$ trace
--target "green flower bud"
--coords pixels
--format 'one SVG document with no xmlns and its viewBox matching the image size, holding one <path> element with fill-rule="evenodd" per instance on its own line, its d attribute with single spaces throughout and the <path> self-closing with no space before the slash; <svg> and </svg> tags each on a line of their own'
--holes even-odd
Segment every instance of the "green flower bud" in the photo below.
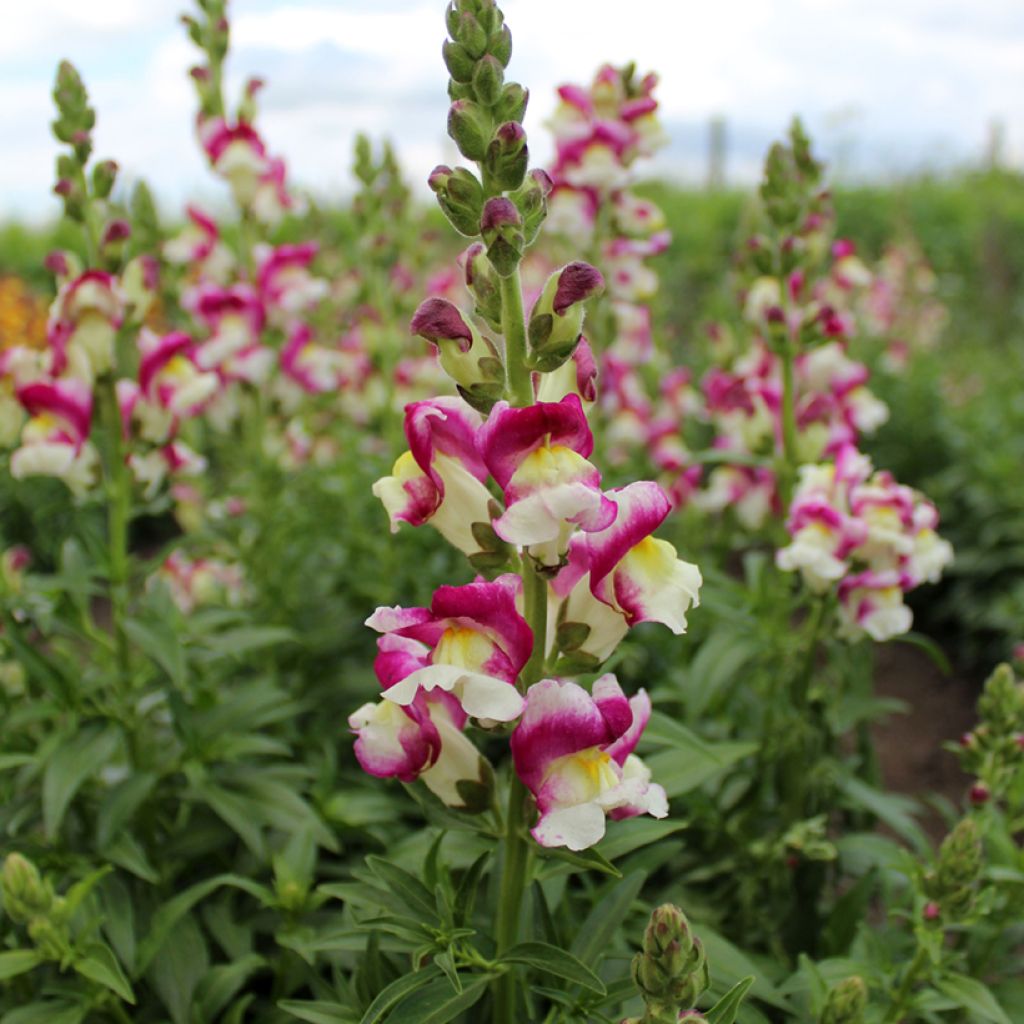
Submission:
<svg viewBox="0 0 1024 1024">
<path fill-rule="evenodd" d="M 512 50 L 512 37 L 507 25 L 502 25 L 500 29 L 488 38 L 488 52 L 498 60 L 502 67 L 507 67 L 511 58 Z"/>
<path fill-rule="evenodd" d="M 514 191 L 510 196 L 519 211 L 523 221 L 525 243 L 528 247 L 536 237 L 547 214 L 547 206 L 546 199 L 553 187 L 552 181 L 544 170 L 537 168 L 530 172 L 521 187 Z"/>
<path fill-rule="evenodd" d="M 478 234 L 483 205 L 483 191 L 480 183 L 472 172 L 465 168 L 460 167 L 453 170 L 443 164 L 435 168 L 428 179 L 428 184 L 437 195 L 439 204 L 453 227 L 463 235 L 474 236 Z"/>
<path fill-rule="evenodd" d="M 632 963 L 633 978 L 647 1005 L 648 1012 L 644 1020 L 676 1020 L 681 1009 L 692 1007 L 709 983 L 708 967 L 702 946 L 690 930 L 686 917 L 678 907 L 667 903 L 653 912 L 644 935 L 642 951 L 635 956 Z"/>
<path fill-rule="evenodd" d="M 486 53 L 488 40 L 487 32 L 474 15 L 465 10 L 460 16 L 456 30 L 452 35 L 456 42 L 460 43 L 474 60 L 481 58 Z"/>
<path fill-rule="evenodd" d="M 467 159 L 478 161 L 483 160 L 492 135 L 492 123 L 490 115 L 483 107 L 469 99 L 458 99 L 449 108 L 447 132 Z"/>
<path fill-rule="evenodd" d="M 511 121 L 502 124 L 497 128 L 488 146 L 483 165 L 496 186 L 503 191 L 518 189 L 523 183 L 527 170 L 529 157 L 525 132 L 519 123 Z"/>
<path fill-rule="evenodd" d="M 445 64 L 452 79 L 459 83 L 468 83 L 472 81 L 476 63 L 462 45 L 452 40 L 446 40 L 442 48 L 442 53 Z"/>
<path fill-rule="evenodd" d="M 16 922 L 22 923 L 35 916 L 48 914 L 53 902 L 53 894 L 51 886 L 42 879 L 37 869 L 27 858 L 17 853 L 11 853 L 5 859 L 0 880 L 0 889 L 7 914 Z"/>
<path fill-rule="evenodd" d="M 570 358 L 580 339 L 584 317 L 584 301 L 601 293 L 604 287 L 603 277 L 597 269 L 583 262 L 575 262 L 566 265 L 549 277 L 531 312 L 528 324 L 528 334 L 531 366 L 541 372 L 549 372 L 556 369 Z"/>
<path fill-rule="evenodd" d="M 529 95 L 528 90 L 518 83 L 510 82 L 503 86 L 500 97 L 494 107 L 493 112 L 495 118 L 499 123 L 509 121 L 522 123 L 528 103 Z"/>
<path fill-rule="evenodd" d="M 489 107 L 495 106 L 501 98 L 504 81 L 503 65 L 492 55 L 486 55 L 477 62 L 472 70 L 472 83 L 477 100 L 481 103 Z"/>
<path fill-rule="evenodd" d="M 40 916 L 34 918 L 28 923 L 27 930 L 29 935 L 40 954 L 49 960 L 62 961 L 69 952 L 69 940 L 66 927 L 59 926 L 49 918 Z"/>
<path fill-rule="evenodd" d="M 830 990 L 820 1018 L 820 1024 L 863 1024 L 868 997 L 867 987 L 860 976 L 853 976 L 843 980 Z"/>
<path fill-rule="evenodd" d="M 502 310 L 499 278 L 488 260 L 485 246 L 478 242 L 468 248 L 463 257 L 466 286 L 475 299 L 475 313 L 483 319 L 496 331 L 502 331 Z"/>
<path fill-rule="evenodd" d="M 105 199 L 110 195 L 117 177 L 118 169 L 117 163 L 112 160 L 105 160 L 97 163 L 94 167 L 92 173 L 92 186 L 95 197 L 101 199 Z"/>
<path fill-rule="evenodd" d="M 508 277 L 513 273 L 522 258 L 525 247 L 525 241 L 522 229 L 522 219 L 515 205 L 510 199 L 503 197 L 494 197 L 485 203 L 481 216 L 480 231 L 487 249 L 487 257 L 499 276 Z"/>
</svg>

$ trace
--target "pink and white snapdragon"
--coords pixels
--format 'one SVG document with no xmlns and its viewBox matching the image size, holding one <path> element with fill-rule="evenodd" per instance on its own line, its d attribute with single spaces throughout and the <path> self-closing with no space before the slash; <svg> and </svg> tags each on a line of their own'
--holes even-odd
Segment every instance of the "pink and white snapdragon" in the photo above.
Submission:
<svg viewBox="0 0 1024 1024">
<path fill-rule="evenodd" d="M 189 614 L 201 605 L 214 604 L 236 607 L 242 604 L 249 594 L 242 567 L 220 559 L 204 557 L 192 558 L 179 550 L 169 554 L 151 579 L 150 586 L 159 582 L 166 586 L 172 600 L 182 613 Z"/>
<path fill-rule="evenodd" d="M 36 381 L 19 388 L 16 396 L 29 415 L 21 431 L 20 445 L 11 455 L 10 472 L 17 479 L 38 475 L 55 477 L 62 480 L 75 495 L 83 495 L 95 481 L 99 458 L 89 439 L 92 424 L 93 398 L 90 386 L 79 380 L 70 378 L 57 381 Z"/>
<path fill-rule="evenodd" d="M 799 571 L 810 589 L 817 593 L 837 592 L 841 632 L 850 639 L 865 634 L 880 642 L 910 629 L 913 615 L 903 601 L 904 595 L 924 582 L 937 582 L 954 555 L 950 544 L 937 534 L 938 514 L 933 504 L 916 492 L 896 482 L 888 471 L 874 471 L 869 459 L 851 446 L 844 446 L 829 463 L 802 466 L 786 524 L 793 540 L 776 554 L 776 564 L 785 571 Z"/>
<path fill-rule="evenodd" d="M 438 688 L 452 693 L 468 715 L 490 722 L 512 721 L 522 712 L 523 700 L 516 688 L 516 679 L 529 658 L 533 643 L 533 633 L 517 608 L 521 589 L 520 577 L 508 573 L 491 582 L 482 580 L 463 586 L 445 586 L 436 590 L 429 608 L 378 608 L 366 623 L 382 634 L 375 668 L 384 688 L 384 698 L 404 706 L 411 704 L 420 690 L 428 692 Z"/>
<path fill-rule="evenodd" d="M 514 768 L 535 798 L 540 818 L 530 832 L 542 846 L 584 850 L 604 837 L 606 816 L 617 820 L 647 813 L 659 819 L 668 815 L 668 802 L 663 788 L 651 781 L 651 773 L 634 752 L 651 712 L 650 701 L 643 689 L 628 700 L 614 676 L 606 673 L 593 684 L 592 694 L 571 680 L 545 679 L 531 686 L 526 695 L 526 708 L 510 739 Z"/>
<path fill-rule="evenodd" d="M 601 492 L 599 471 L 587 460 L 593 449 L 593 439 L 579 396 L 569 394 L 560 403 L 539 403 L 523 408 L 513 408 L 503 401 L 496 404 L 480 433 L 479 442 L 482 459 L 503 491 L 506 507 L 504 513 L 493 521 L 494 532 L 503 540 L 527 550 L 543 564 L 557 565 L 565 552 L 573 527 L 589 532 L 605 530 L 618 514 L 615 503 Z"/>
</svg>

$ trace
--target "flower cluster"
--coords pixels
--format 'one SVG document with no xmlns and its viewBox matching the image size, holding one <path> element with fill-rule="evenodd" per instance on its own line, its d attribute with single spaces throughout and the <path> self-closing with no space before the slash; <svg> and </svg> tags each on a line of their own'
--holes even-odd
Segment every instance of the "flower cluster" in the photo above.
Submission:
<svg viewBox="0 0 1024 1024">
<path fill-rule="evenodd" d="M 658 276 L 645 261 L 666 250 L 671 240 L 661 209 L 632 190 L 635 161 L 650 156 L 667 141 L 657 116 L 656 76 L 651 73 L 638 80 L 633 67 L 601 66 L 588 88 L 565 84 L 558 89 L 559 104 L 549 124 L 553 132 L 556 152 L 546 230 L 588 250 L 607 280 L 607 298 L 597 317 L 602 346 L 599 360 L 602 384 L 600 400 L 611 461 L 621 463 L 642 452 L 663 474 L 677 503 L 684 498 L 697 477 L 686 465 L 688 455 L 680 437 L 680 423 L 696 411 L 688 370 L 671 368 L 656 345 L 649 302 L 658 291 Z"/>
<path fill-rule="evenodd" d="M 458 0 L 450 7 L 445 59 L 452 77 L 449 131 L 464 155 L 480 164 L 480 179 L 468 168 L 437 167 L 429 180 L 447 217 L 464 235 L 479 236 L 462 258 L 475 315 L 438 295 L 424 301 L 412 319 L 411 330 L 433 345 L 460 395 L 417 401 L 406 406 L 404 425 L 409 448 L 375 487 L 393 526 L 429 524 L 467 556 L 480 575 L 470 584 L 437 588 L 428 607 L 380 607 L 366 622 L 379 633 L 375 671 L 383 693 L 350 716 L 356 754 L 367 773 L 410 781 L 420 778 L 447 804 L 469 810 L 488 806 L 491 769 L 469 737 L 471 728 L 509 736 L 513 772 L 534 798 L 538 815 L 531 832 L 541 845 L 584 849 L 603 837 L 606 818 L 667 814 L 666 796 L 634 752 L 652 709 L 644 691 L 628 698 L 610 673 L 587 688 L 571 676 L 598 669 L 633 625 L 651 620 L 683 633 L 688 609 L 698 602 L 701 574 L 654 534 L 672 507 L 658 484 L 643 481 L 606 491 L 591 457 L 595 446 L 585 407 L 595 399 L 593 358 L 582 340 L 584 302 L 600 293 L 605 283 L 596 268 L 576 260 L 550 274 L 524 317 L 519 263 L 542 223 L 552 182 L 543 171 L 527 172 L 522 87 L 503 81 L 511 42 L 499 10 L 477 0 Z"/>
<path fill-rule="evenodd" d="M 841 633 L 850 639 L 866 634 L 878 642 L 909 631 L 913 616 L 903 600 L 905 593 L 925 582 L 936 582 L 953 557 L 951 545 L 937 534 L 938 514 L 933 504 L 906 486 L 898 484 L 887 471 L 874 471 L 869 458 L 848 444 L 837 452 L 833 461 L 803 466 L 786 523 L 792 542 L 777 552 L 776 562 L 783 571 L 799 571 L 811 591 L 822 593 L 836 589 Z"/>
</svg>

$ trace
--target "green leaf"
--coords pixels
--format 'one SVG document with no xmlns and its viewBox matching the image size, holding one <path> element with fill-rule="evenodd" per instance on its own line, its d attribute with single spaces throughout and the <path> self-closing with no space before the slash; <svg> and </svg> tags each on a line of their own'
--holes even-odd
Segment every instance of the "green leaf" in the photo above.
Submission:
<svg viewBox="0 0 1024 1024">
<path fill-rule="evenodd" d="M 243 626 L 204 637 L 202 642 L 210 651 L 223 656 L 231 656 L 237 658 L 252 651 L 285 643 L 296 642 L 296 636 L 293 630 L 284 627 L 268 626 Z"/>
<path fill-rule="evenodd" d="M 34 949 L 17 949 L 0 953 L 0 980 L 4 980 L 27 972 L 43 962 L 43 957 Z"/>
<path fill-rule="evenodd" d="M 177 632 L 170 623 L 163 621 L 143 621 L 136 619 L 127 619 L 124 624 L 125 633 L 131 642 L 165 671 L 175 687 L 180 688 L 184 686 L 187 678 L 187 666 L 184 651 Z"/>
<path fill-rule="evenodd" d="M 871 812 L 919 852 L 924 854 L 929 848 L 929 843 L 923 831 L 912 815 L 918 805 L 913 799 L 899 794 L 885 793 L 852 776 L 847 776 L 839 779 L 839 787 L 854 804 Z"/>
<path fill-rule="evenodd" d="M 73 967 L 78 973 L 107 987 L 123 1000 L 134 1005 L 136 1000 L 130 984 L 113 952 L 104 943 L 93 943 L 85 948 L 83 958 L 73 961 Z"/>
<path fill-rule="evenodd" d="M 783 994 L 763 976 L 763 974 L 748 957 L 730 942 L 702 923 L 695 927 L 706 952 L 709 963 L 713 964 L 715 979 L 725 984 L 732 984 L 751 975 L 755 978 L 751 986 L 751 994 L 765 1002 L 785 1010 L 790 1008 Z"/>
<path fill-rule="evenodd" d="M 399 977 L 378 994 L 360 1019 L 360 1024 L 377 1024 L 389 1010 L 409 994 L 438 978 L 442 972 L 432 964 L 420 970 Z"/>
<path fill-rule="evenodd" d="M 281 1000 L 277 1005 L 283 1011 L 309 1024 L 351 1024 L 358 1019 L 351 1010 L 337 1003 L 318 1000 Z"/>
<path fill-rule="evenodd" d="M 645 760 L 655 780 L 663 787 L 670 798 L 680 796 L 693 790 L 730 767 L 740 760 L 756 752 L 758 745 L 752 742 L 729 741 L 714 744 L 705 749 L 686 749 L 676 748 L 660 751 Z"/>
<path fill-rule="evenodd" d="M 606 837 L 598 844 L 597 850 L 611 862 L 635 850 L 657 842 L 672 834 L 685 829 L 689 824 L 684 821 L 661 820 L 646 817 L 608 823 Z"/>
<path fill-rule="evenodd" d="M 189 915 L 178 920 L 169 935 L 159 955 L 149 965 L 146 975 L 175 1024 L 187 1024 L 192 1017 L 193 995 L 199 983 L 209 968 L 209 956 L 204 937 L 193 917 Z"/>
<path fill-rule="evenodd" d="M 712 1008 L 705 1012 L 705 1018 L 708 1024 L 734 1024 L 740 1006 L 747 992 L 755 982 L 755 976 L 749 976 L 734 984 L 729 990 Z"/>
<path fill-rule="evenodd" d="M 974 1019 L 992 1024 L 1013 1024 L 1002 1008 L 989 988 L 980 981 L 964 975 L 950 974 L 936 983 L 936 988 L 970 1013 Z"/>
<path fill-rule="evenodd" d="M 101 849 L 107 845 L 128 821 L 139 807 L 150 795 L 159 778 L 152 772 L 139 772 L 133 774 L 110 790 L 101 803 L 97 814 L 96 825 L 96 845 Z"/>
<path fill-rule="evenodd" d="M 598 899 L 577 933 L 569 952 L 588 968 L 594 968 L 608 948 L 615 932 L 624 922 L 631 905 L 638 895 L 647 877 L 645 872 L 639 871 L 630 874 L 612 886 L 610 892 Z"/>
<path fill-rule="evenodd" d="M 156 955 L 160 952 L 175 924 L 201 900 L 222 886 L 234 887 L 249 893 L 269 906 L 273 901 L 273 896 L 266 888 L 246 878 L 231 874 L 223 874 L 196 884 L 165 903 L 155 912 L 150 922 L 149 932 L 139 945 L 137 970 L 141 972 L 145 970 Z"/>
<path fill-rule="evenodd" d="M 49 840 L 55 839 L 69 804 L 77 792 L 86 781 L 114 757 L 120 743 L 118 734 L 115 729 L 96 724 L 85 728 L 69 742 L 58 745 L 47 764 L 43 778 L 42 801 L 45 834 Z"/>
<path fill-rule="evenodd" d="M 0 1024 L 80 1024 L 88 1011 L 88 1007 L 56 1000 L 47 1000 L 34 1002 L 4 1014 L 0 1020 Z"/>
<path fill-rule="evenodd" d="M 408 910 L 418 912 L 422 917 L 432 921 L 437 917 L 436 904 L 434 898 L 419 879 L 403 869 L 392 864 L 380 857 L 372 855 L 366 858 L 366 864 L 391 892 L 406 902 Z"/>
<path fill-rule="evenodd" d="M 446 1024 L 477 1003 L 484 993 L 492 975 L 474 975 L 472 980 L 465 984 L 462 993 L 455 992 L 446 976 L 439 978 L 410 994 L 397 1004 L 387 1019 L 387 1024 Z"/>
<path fill-rule="evenodd" d="M 538 853 L 543 859 L 563 862 L 563 864 L 541 869 L 538 873 L 538 877 L 545 878 L 572 871 L 564 866 L 565 863 L 580 871 L 596 871 L 617 878 L 622 878 L 622 873 L 595 847 L 580 851 L 572 851 L 562 847 L 538 847 Z"/>
<path fill-rule="evenodd" d="M 561 978 L 602 995 L 606 992 L 603 982 L 585 965 L 573 955 L 557 947 L 546 943 L 533 941 L 521 943 L 506 952 L 498 961 L 525 964 L 545 973 Z"/>
</svg>

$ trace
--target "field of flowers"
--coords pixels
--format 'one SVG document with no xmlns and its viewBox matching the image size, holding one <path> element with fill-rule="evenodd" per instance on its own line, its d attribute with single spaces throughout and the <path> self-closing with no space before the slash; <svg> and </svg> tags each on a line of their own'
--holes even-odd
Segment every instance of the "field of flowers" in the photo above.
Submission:
<svg viewBox="0 0 1024 1024">
<path fill-rule="evenodd" d="M 354 151 L 355 200 L 340 210 L 301 196 L 260 133 L 259 80 L 225 96 L 231 32 L 225 0 L 198 0 L 184 27 L 195 46 L 196 141 L 226 197 L 220 212 L 190 206 L 163 220 L 144 184 L 122 188 L 116 163 L 92 152 L 96 112 L 73 65 L 60 65 L 53 90 L 62 222 L 50 231 L 0 230 L 0 1024 L 355 1024 L 1008 1023 L 1024 1019 L 1024 436 L 1024 181 L 1009 172 L 836 193 L 799 119 L 767 154 L 756 195 L 639 182 L 644 162 L 663 145 L 656 74 L 608 65 L 559 89 L 551 166 L 531 167 L 510 32 L 494 0 L 454 0 L 437 14 L 451 101 L 447 129 L 463 164 L 401 168 L 389 144 L 361 136 Z M 954 690 L 977 704 L 967 731 L 933 750 L 961 771 L 939 794 L 921 777 L 895 792 L 883 769 L 933 716 Z M 907 665 L 940 678 L 912 707 L 890 696 Z M 407 182 L 422 175 L 438 203 L 422 209 Z"/>
</svg>

